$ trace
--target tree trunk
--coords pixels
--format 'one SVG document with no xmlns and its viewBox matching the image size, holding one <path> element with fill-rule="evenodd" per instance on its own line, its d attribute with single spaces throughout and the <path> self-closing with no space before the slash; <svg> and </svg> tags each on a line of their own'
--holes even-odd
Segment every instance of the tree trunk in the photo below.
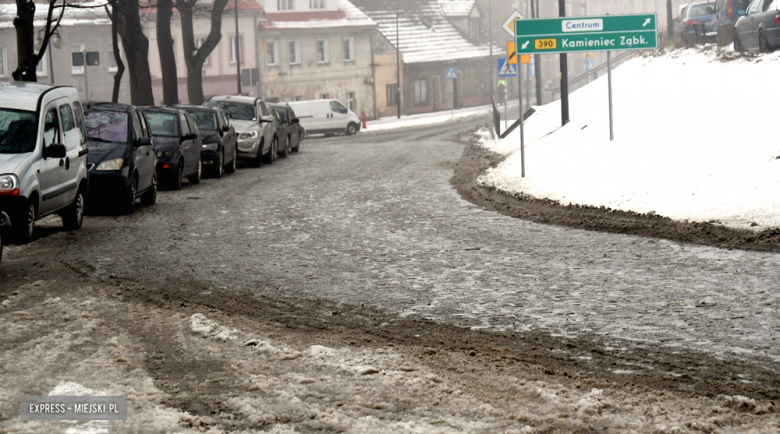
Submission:
<svg viewBox="0 0 780 434">
<path fill-rule="evenodd" d="M 175 60 L 174 43 L 171 31 L 171 23 L 173 12 L 173 0 L 158 0 L 157 5 L 157 44 L 159 52 L 162 73 L 163 95 L 163 104 L 168 105 L 179 104 L 178 89 L 177 68 Z"/>
<path fill-rule="evenodd" d="M 111 3 L 113 7 L 118 9 L 116 16 L 118 17 L 117 30 L 121 37 L 129 67 L 131 100 L 132 105 L 154 105 L 154 99 L 152 89 L 152 82 L 148 58 L 149 42 L 142 30 L 138 0 L 113 0 Z"/>
<path fill-rule="evenodd" d="M 18 64 L 17 69 L 13 71 L 12 76 L 15 81 L 37 82 L 36 68 L 37 62 L 35 53 L 34 40 L 35 34 L 34 25 L 35 5 L 32 1 L 22 0 L 16 0 L 17 14 L 13 21 L 14 27 L 16 28 L 17 44 L 17 58 Z"/>
<path fill-rule="evenodd" d="M 121 58 L 121 54 L 119 49 L 117 29 L 117 21 L 118 17 L 117 9 L 113 7 L 109 15 L 112 22 L 112 45 L 114 58 L 117 65 L 117 71 L 114 76 L 114 80 L 112 96 L 112 102 L 118 102 L 120 88 L 125 66 Z"/>
<path fill-rule="evenodd" d="M 193 21 L 193 8 L 197 0 L 176 0 L 176 6 L 181 15 L 182 37 L 188 75 L 187 80 L 187 85 L 189 104 L 202 104 L 205 99 L 202 86 L 202 69 L 204 61 L 217 45 L 221 37 L 221 24 L 223 12 L 228 0 L 215 0 L 211 14 L 211 29 L 207 38 L 200 47 L 196 49 L 194 38 Z"/>
</svg>

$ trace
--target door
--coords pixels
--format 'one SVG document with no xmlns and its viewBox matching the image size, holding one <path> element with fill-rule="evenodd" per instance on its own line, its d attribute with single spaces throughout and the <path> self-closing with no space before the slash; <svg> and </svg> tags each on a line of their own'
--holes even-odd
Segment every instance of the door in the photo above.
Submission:
<svg viewBox="0 0 780 434">
<path fill-rule="evenodd" d="M 336 100 L 330 100 L 330 121 L 327 129 L 339 132 L 345 130 L 349 122 L 349 116 L 347 107 L 340 102 Z"/>
<path fill-rule="evenodd" d="M 296 116 L 292 108 L 288 107 L 287 109 L 287 117 L 290 122 L 291 137 L 290 142 L 290 146 L 294 148 L 299 147 L 301 138 L 301 129 L 299 124 L 293 124 L 292 121 Z"/>
<path fill-rule="evenodd" d="M 754 0 L 750 5 L 747 11 L 743 26 L 742 27 L 739 32 L 740 40 L 744 48 L 754 50 L 758 48 L 757 29 L 759 24 L 758 15 L 759 10 L 764 0 Z"/>
<path fill-rule="evenodd" d="M 264 140 L 263 148 L 258 152 L 265 153 L 265 149 L 270 149 L 276 130 L 274 122 L 263 122 L 261 125 L 261 129 Z M 260 101 L 257 106 L 256 109 L 258 116 L 258 122 L 263 118 L 268 116 L 272 116 L 264 102 Z"/>
<path fill-rule="evenodd" d="M 196 139 L 191 140 L 187 149 L 188 157 L 193 163 L 194 168 L 193 173 L 197 171 L 198 163 L 200 160 L 202 149 L 202 136 L 197 127 L 194 120 L 189 113 L 185 112 L 183 114 L 185 119 L 182 121 L 187 121 L 189 130 L 193 133 L 197 135 Z"/>
<path fill-rule="evenodd" d="M 63 143 L 62 129 L 60 121 L 58 108 L 56 102 L 52 102 L 45 107 L 43 118 L 43 130 L 41 152 L 41 159 L 38 176 L 38 181 L 41 192 L 41 197 L 38 215 L 44 215 L 55 211 L 61 207 L 64 202 L 61 189 L 64 179 L 65 163 L 65 159 L 51 158 L 44 159 L 43 154 L 46 148 L 53 144 L 59 144 Z"/>
<path fill-rule="evenodd" d="M 234 148 L 237 148 L 237 136 L 234 129 L 230 127 L 229 121 L 222 111 L 220 111 L 218 116 L 220 120 L 220 128 L 228 127 L 228 132 L 221 132 L 223 142 L 223 146 L 226 150 L 231 152 L 225 155 L 233 155 L 232 152 L 234 152 Z"/>
<path fill-rule="evenodd" d="M 140 110 L 135 110 L 132 115 L 133 125 L 133 132 L 135 152 L 135 163 L 139 178 L 138 187 L 139 192 L 146 190 L 151 185 L 152 179 L 156 169 L 155 166 L 156 155 L 154 153 L 153 143 L 142 146 L 137 146 L 141 138 L 149 138 L 151 141 L 151 134 L 145 117 Z"/>
<path fill-rule="evenodd" d="M 81 154 L 82 147 L 83 143 L 81 131 L 78 127 L 75 113 L 68 99 L 57 99 L 60 118 L 63 134 L 63 143 L 66 148 L 66 156 L 63 175 L 63 186 L 66 190 L 63 194 L 62 202 L 66 205 L 72 203 L 75 198 L 77 192 L 78 186 L 80 167 L 86 159 L 86 154 Z"/>
</svg>

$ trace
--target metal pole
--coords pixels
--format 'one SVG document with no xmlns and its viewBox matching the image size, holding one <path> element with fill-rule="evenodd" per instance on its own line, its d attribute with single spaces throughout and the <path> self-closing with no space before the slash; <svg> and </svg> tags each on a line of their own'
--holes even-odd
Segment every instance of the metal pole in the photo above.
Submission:
<svg viewBox="0 0 780 434">
<path fill-rule="evenodd" d="M 531 107 L 530 98 L 530 65 L 526 65 L 526 103 L 526 107 Z M 531 7 L 530 4 L 532 2 L 526 2 L 526 16 L 531 16 L 529 13 Z M 519 74 L 522 67 L 522 57 L 518 63 L 518 72 Z"/>
<path fill-rule="evenodd" d="M 505 121 L 505 131 L 508 127 L 508 98 L 505 97 L 504 105 L 505 111 L 505 117 L 504 115 Z"/>
<path fill-rule="evenodd" d="M 608 69 L 608 77 L 609 99 L 609 110 L 610 132 L 610 141 L 614 141 L 613 116 L 613 109 L 612 86 L 612 81 L 611 58 L 611 51 L 607 51 Z"/>
<path fill-rule="evenodd" d="M 396 91 L 397 105 L 397 118 L 400 119 L 401 115 L 401 88 L 400 65 L 400 50 L 399 27 L 399 21 L 400 11 L 397 11 L 396 16 L 396 45 L 397 57 L 396 61 L 397 65 L 397 87 Z"/>
<path fill-rule="evenodd" d="M 525 169 L 524 146 L 524 114 L 522 108 L 522 75 L 520 72 L 520 68 L 518 67 L 518 85 L 519 109 L 520 135 L 521 153 L 521 177 L 525 178 Z"/>
<path fill-rule="evenodd" d="M 537 105 L 539 106 L 543 105 L 542 77 L 541 55 L 535 53 L 534 58 L 535 79 L 536 87 L 536 95 Z M 540 18 L 540 11 L 539 4 L 538 0 L 531 0 L 532 14 L 534 18 Z"/>
<path fill-rule="evenodd" d="M 87 70 L 87 55 L 86 48 L 82 53 L 83 56 L 84 72 L 85 90 L 87 101 L 91 100 L 88 89 Z"/>
<path fill-rule="evenodd" d="M 241 74 L 241 61 L 240 48 L 241 48 L 239 32 L 238 5 L 238 0 L 234 0 L 235 8 L 235 48 L 236 54 L 237 76 L 237 85 L 238 95 L 241 95 L 242 91 Z"/>
<path fill-rule="evenodd" d="M 51 39 L 49 39 L 48 48 L 48 57 L 49 61 L 48 64 L 50 79 L 52 85 L 55 83 L 54 78 L 54 74 L 52 56 L 52 52 Z"/>
<path fill-rule="evenodd" d="M 455 101 L 454 96 L 455 96 L 454 92 L 455 86 L 455 81 L 454 79 L 450 79 L 451 83 L 451 90 L 452 94 L 451 98 L 452 100 L 452 104 L 451 115 L 453 119 L 454 117 L 454 109 Z"/>
<path fill-rule="evenodd" d="M 490 69 L 490 77 L 489 81 L 490 83 L 489 87 L 490 91 L 490 96 L 493 97 L 494 95 L 494 90 L 493 81 L 494 77 L 493 68 L 493 50 L 492 27 L 492 0 L 488 0 L 489 12 L 489 53 L 490 57 L 489 61 Z"/>
<path fill-rule="evenodd" d="M 258 15 L 253 21 L 255 41 L 256 67 L 258 72 L 257 91 L 257 95 L 259 98 L 263 98 L 262 83 L 261 64 L 259 44 L 259 21 L 260 17 Z M 250 87 L 252 84 L 250 79 L 250 81 Z"/>
<path fill-rule="evenodd" d="M 569 107 L 568 74 L 568 54 L 563 52 L 560 56 L 560 66 L 561 82 L 560 86 L 561 90 L 561 105 L 562 125 L 569 123 Z M 566 4 L 565 0 L 559 0 L 559 17 L 566 17 Z"/>
</svg>

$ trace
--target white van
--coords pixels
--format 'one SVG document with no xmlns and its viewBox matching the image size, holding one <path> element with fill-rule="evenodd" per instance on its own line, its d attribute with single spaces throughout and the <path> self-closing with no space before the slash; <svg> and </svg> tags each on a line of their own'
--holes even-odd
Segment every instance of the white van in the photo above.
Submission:
<svg viewBox="0 0 780 434">
<path fill-rule="evenodd" d="M 84 118 L 82 108 L 75 88 L 68 86 L 52 86 L 35 83 L 0 83 L 0 210 L 9 214 L 11 235 L 19 242 L 24 243 L 32 239 L 35 220 L 50 214 L 59 213 L 66 229 L 79 229 L 83 222 L 85 199 L 88 190 L 87 147 L 85 143 Z"/>
<path fill-rule="evenodd" d="M 288 103 L 295 113 L 296 117 L 300 120 L 300 125 L 305 130 L 305 135 L 318 134 L 328 134 L 345 133 L 349 135 L 355 134 L 360 130 L 361 122 L 356 113 L 350 110 L 339 101 L 334 99 L 323 99 L 321 100 L 302 101 L 290 102 Z"/>
</svg>

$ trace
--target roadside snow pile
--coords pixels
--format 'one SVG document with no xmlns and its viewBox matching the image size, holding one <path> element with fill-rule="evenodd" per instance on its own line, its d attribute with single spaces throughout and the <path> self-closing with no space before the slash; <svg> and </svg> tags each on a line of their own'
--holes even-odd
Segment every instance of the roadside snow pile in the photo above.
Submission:
<svg viewBox="0 0 780 434">
<path fill-rule="evenodd" d="M 560 101 L 541 106 L 526 124 L 526 178 L 522 178 L 518 130 L 501 141 L 481 140 L 482 144 L 490 150 L 507 156 L 506 160 L 480 178 L 479 183 L 510 193 L 518 193 L 570 203 L 657 214 L 680 220 L 713 221 L 736 228 L 763 229 L 780 226 L 780 145 L 777 138 L 777 118 L 780 111 L 774 105 L 780 98 L 780 87 L 774 86 L 780 61 L 780 53 L 739 58 L 726 62 L 714 51 L 704 52 L 691 49 L 673 52 L 661 57 L 636 58 L 613 71 L 615 141 L 609 142 L 608 89 L 605 75 L 570 96 L 570 123 L 560 128 Z"/>
<path fill-rule="evenodd" d="M 367 122 L 367 128 L 360 131 L 363 134 L 423 126 L 446 123 L 455 120 L 462 120 L 471 117 L 492 115 L 492 105 L 481 106 L 459 109 L 453 111 L 443 111 L 413 115 L 403 115 L 400 119 L 392 116 L 383 118 L 376 120 Z M 508 108 L 517 108 L 518 102 L 511 100 L 508 104 Z M 503 115 L 503 105 L 502 107 L 502 117 Z"/>
</svg>

